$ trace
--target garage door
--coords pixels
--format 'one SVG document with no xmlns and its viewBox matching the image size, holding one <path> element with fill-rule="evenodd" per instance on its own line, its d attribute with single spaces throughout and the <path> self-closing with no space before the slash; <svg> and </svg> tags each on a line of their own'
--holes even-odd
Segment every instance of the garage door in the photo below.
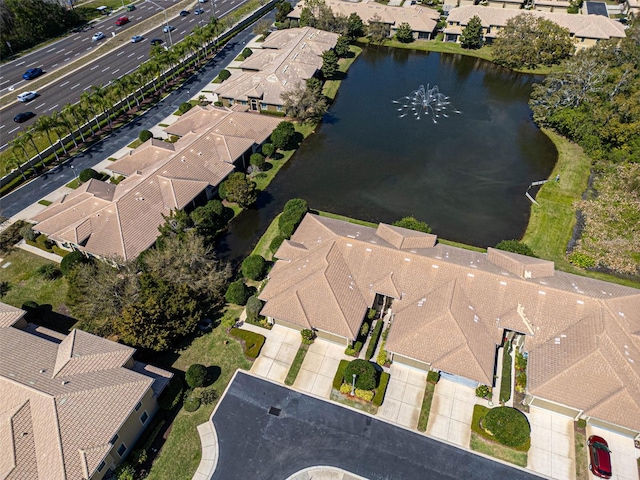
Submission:
<svg viewBox="0 0 640 480">
<path fill-rule="evenodd" d="M 458 383 L 469 387 L 474 389 L 478 387 L 479 383 L 476 381 L 465 378 L 457 375 L 451 374 L 444 372 L 440 372 L 441 377 L 446 379 L 452 382 Z"/>
</svg>

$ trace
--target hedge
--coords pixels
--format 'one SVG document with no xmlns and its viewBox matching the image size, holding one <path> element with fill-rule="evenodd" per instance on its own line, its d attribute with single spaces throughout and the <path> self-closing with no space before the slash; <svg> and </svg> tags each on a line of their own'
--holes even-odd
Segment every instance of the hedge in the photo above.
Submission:
<svg viewBox="0 0 640 480">
<path fill-rule="evenodd" d="M 90 180 L 91 179 L 100 179 L 102 178 L 101 174 L 94 170 L 90 168 L 86 169 L 83 169 L 80 173 L 78 177 L 80 182 L 84 183 Z"/>
<path fill-rule="evenodd" d="M 246 356 L 252 359 L 257 358 L 266 340 L 264 336 L 247 330 L 242 330 L 237 328 L 233 328 L 229 331 L 231 335 L 243 341 L 244 352 Z"/>
<path fill-rule="evenodd" d="M 390 380 L 390 374 L 386 372 L 382 372 L 380 376 L 380 380 L 378 385 L 376 389 L 375 395 L 372 401 L 375 406 L 381 406 L 384 400 L 385 395 L 389 380 Z"/>
<path fill-rule="evenodd" d="M 333 380 L 333 388 L 339 391 L 344 379 L 344 373 L 346 369 L 350 362 L 346 360 L 341 360 Z"/>
<path fill-rule="evenodd" d="M 373 357 L 380 335 L 382 329 L 385 323 L 381 320 L 378 320 L 374 328 L 367 350 L 365 356 L 365 360 L 369 360 Z"/>
</svg>

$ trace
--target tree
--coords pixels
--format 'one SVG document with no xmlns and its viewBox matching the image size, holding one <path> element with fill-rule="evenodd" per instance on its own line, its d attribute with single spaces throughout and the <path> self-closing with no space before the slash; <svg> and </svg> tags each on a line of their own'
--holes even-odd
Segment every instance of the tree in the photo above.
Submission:
<svg viewBox="0 0 640 480">
<path fill-rule="evenodd" d="M 302 122 L 316 123 L 320 122 L 328 110 L 329 106 L 327 99 L 322 93 L 322 86 L 319 80 L 315 78 L 309 78 L 305 84 L 305 88 L 303 88 L 301 83 L 299 82 L 292 88 L 282 93 L 281 98 L 283 101 L 283 108 L 287 116 Z"/>
<path fill-rule="evenodd" d="M 530 247 L 524 243 L 520 242 L 516 240 L 503 240 L 496 245 L 495 248 L 506 251 L 532 257 L 536 257 L 536 256 Z"/>
<path fill-rule="evenodd" d="M 192 221 L 199 235 L 206 239 L 207 242 L 211 242 L 219 230 L 225 227 L 229 220 L 233 217 L 233 213 L 231 209 L 226 207 L 218 200 L 211 200 L 204 205 L 196 208 L 190 215 Z"/>
<path fill-rule="evenodd" d="M 413 32 L 410 25 L 406 22 L 402 22 L 398 27 L 396 31 L 396 35 L 395 36 L 398 41 L 402 43 L 410 43 L 414 41 Z"/>
<path fill-rule="evenodd" d="M 384 42 L 389 36 L 389 26 L 383 22 L 381 17 L 377 13 L 370 18 L 368 25 L 368 36 L 372 43 L 376 43 L 380 44 Z"/>
<path fill-rule="evenodd" d="M 219 187 L 219 193 L 222 198 L 230 202 L 236 203 L 241 207 L 245 208 L 255 203 L 257 199 L 256 184 L 242 172 L 236 172 L 229 175 L 226 180 L 221 183 Z"/>
<path fill-rule="evenodd" d="M 508 20 L 504 28 L 500 30 L 493 44 L 493 56 L 496 63 L 512 68 L 535 68 L 539 65 L 550 65 L 558 63 L 563 59 L 569 57 L 574 50 L 574 45 L 570 37 L 569 30 L 561 27 L 552 21 L 528 13 L 524 13 Z"/>
<path fill-rule="evenodd" d="M 179 236 L 183 234 L 194 226 L 191 216 L 184 211 L 178 209 L 176 210 L 171 210 L 169 215 L 161 214 L 166 222 L 157 228 L 163 237 L 169 237 L 177 235 Z"/>
<path fill-rule="evenodd" d="M 254 34 L 259 35 L 263 37 L 263 39 L 267 37 L 269 35 L 271 27 L 271 22 L 267 21 L 269 20 L 262 20 L 258 21 L 254 26 L 252 30 Z"/>
<path fill-rule="evenodd" d="M 65 255 L 62 259 L 60 265 L 60 269 L 63 275 L 67 276 L 76 265 L 82 264 L 87 262 L 87 258 L 79 251 L 74 251 Z"/>
<path fill-rule="evenodd" d="M 245 305 L 250 295 L 247 287 L 242 280 L 238 280 L 231 283 L 228 288 L 225 294 L 225 299 L 230 303 L 238 305 Z"/>
<path fill-rule="evenodd" d="M 200 364 L 191 364 L 185 374 L 185 380 L 188 386 L 193 389 L 203 387 L 205 383 L 207 376 L 207 370 L 205 366 Z"/>
<path fill-rule="evenodd" d="M 256 296 L 251 296 L 247 301 L 245 310 L 248 319 L 254 321 L 258 319 L 263 306 L 263 302 Z"/>
<path fill-rule="evenodd" d="M 263 154 L 267 157 L 272 157 L 275 152 L 275 146 L 270 143 L 266 143 L 262 145 L 261 150 Z"/>
<path fill-rule="evenodd" d="M 274 255 L 276 251 L 277 251 L 283 242 L 286 238 L 286 237 L 282 235 L 279 235 L 274 238 L 273 239 L 270 244 L 269 249 Z"/>
<path fill-rule="evenodd" d="M 252 165 L 256 171 L 260 171 L 264 168 L 266 161 L 265 162 L 265 157 L 260 153 L 253 153 L 250 157 L 250 165 Z"/>
<path fill-rule="evenodd" d="M 418 220 L 414 217 L 410 216 L 407 216 L 398 221 L 394 222 L 393 225 L 396 226 L 413 230 L 425 233 L 431 233 L 431 227 L 426 223 Z"/>
<path fill-rule="evenodd" d="M 466 27 L 462 31 L 460 42 L 462 47 L 468 49 L 477 49 L 483 46 L 483 32 L 482 23 L 480 17 L 475 14 L 468 22 Z"/>
<path fill-rule="evenodd" d="M 351 13 L 348 18 L 347 23 L 347 36 L 351 39 L 355 39 L 364 36 L 364 24 L 360 16 L 356 13 Z"/>
<path fill-rule="evenodd" d="M 257 254 L 253 254 L 245 258 L 242 263 L 241 270 L 244 277 L 250 280 L 262 280 L 266 272 L 267 265 L 265 260 L 262 256 Z"/>
<path fill-rule="evenodd" d="M 283 1 L 276 4 L 276 9 L 275 22 L 284 22 L 287 18 L 288 15 L 293 9 L 292 5 L 287 1 Z"/>
<path fill-rule="evenodd" d="M 339 37 L 335 46 L 334 50 L 338 57 L 343 58 L 348 56 L 350 52 L 350 47 L 349 38 L 343 35 Z"/>
<path fill-rule="evenodd" d="M 38 132 L 45 133 L 48 140 L 55 156 L 57 161 L 59 160 L 59 156 L 51 138 L 50 133 L 54 130 L 55 125 L 51 117 L 44 115 L 40 115 L 34 125 L 34 131 Z"/>
<path fill-rule="evenodd" d="M 305 5 L 301 11 L 299 21 L 299 26 L 302 27 L 308 26 L 311 27 L 316 27 L 316 20 L 311 9 Z"/>
<path fill-rule="evenodd" d="M 322 65 L 321 70 L 322 75 L 327 79 L 333 79 L 338 71 L 338 57 L 333 50 L 328 50 L 322 53 L 322 57 L 323 61 Z"/>
<path fill-rule="evenodd" d="M 83 183 L 88 181 L 91 179 L 101 179 L 101 174 L 94 170 L 90 168 L 86 169 L 84 169 L 80 172 L 79 177 L 79 181 Z"/>
<path fill-rule="evenodd" d="M 295 128 L 292 122 L 286 121 L 281 121 L 278 125 L 274 130 L 271 135 L 271 141 L 274 146 L 278 149 L 283 150 L 294 148 L 293 144 L 295 136 Z"/>
</svg>

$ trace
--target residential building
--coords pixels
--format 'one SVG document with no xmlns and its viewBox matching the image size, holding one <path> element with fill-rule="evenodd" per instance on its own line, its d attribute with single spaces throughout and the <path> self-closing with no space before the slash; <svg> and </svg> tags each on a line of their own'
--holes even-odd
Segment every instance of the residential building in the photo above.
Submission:
<svg viewBox="0 0 640 480">
<path fill-rule="evenodd" d="M 504 28 L 509 20 L 520 14 L 526 13 L 552 21 L 560 26 L 569 30 L 570 35 L 578 50 L 590 47 L 602 40 L 625 37 L 625 30 L 622 24 L 606 17 L 598 15 L 585 15 L 561 13 L 557 13 L 555 7 L 553 12 L 533 10 L 525 11 L 503 8 L 496 8 L 481 6 L 462 6 L 451 10 L 447 19 L 447 26 L 444 32 L 446 42 L 459 42 L 461 33 L 472 17 L 477 16 L 481 19 L 485 42 L 489 44 L 495 39 L 500 30 Z"/>
<path fill-rule="evenodd" d="M 355 340 L 369 308 L 376 308 L 389 330 L 385 347 L 394 362 L 424 370 L 437 370 L 463 383 L 493 385 L 499 367 L 496 363 L 498 350 L 508 338 L 528 357 L 526 402 L 634 436 L 640 431 L 640 290 L 557 271 L 552 262 L 489 248 L 485 253 L 439 244 L 436 236 L 384 224 L 371 228 L 311 214 L 307 214 L 291 239 L 284 242 L 275 254 L 277 260 L 260 295 L 265 304 L 261 312 L 271 321 L 295 329 L 314 329 L 318 337 L 346 345 Z"/>
<path fill-rule="evenodd" d="M 412 30 L 414 38 L 429 40 L 435 38 L 436 26 L 441 14 L 437 10 L 413 4 L 402 7 L 389 6 L 370 0 L 364 0 L 360 2 L 350 2 L 338 0 L 326 0 L 326 5 L 330 7 L 334 15 L 339 15 L 347 17 L 353 13 L 357 14 L 366 25 L 372 20 L 384 23 L 388 28 L 388 33 L 391 38 L 395 35 L 398 27 L 403 23 L 409 24 Z M 305 3 L 299 2 L 288 16 L 290 18 L 299 19 Z"/>
<path fill-rule="evenodd" d="M 172 373 L 133 360 L 134 349 L 75 329 L 66 335 L 28 323 L 22 310 L 0 303 L 0 458 L 0 478 L 9 480 L 26 479 L 58 480 L 101 479 L 125 458 L 158 409 L 157 398 L 168 383 Z"/>
<path fill-rule="evenodd" d="M 133 259 L 154 244 L 159 234 L 158 228 L 174 210 L 190 210 L 205 203 L 215 195 L 218 186 L 237 166 L 244 169 L 252 152 L 268 138 L 281 119 L 211 107 L 194 107 L 166 130 L 181 137 L 174 143 L 151 139 L 111 164 L 110 171 L 125 177 L 118 185 L 93 179 L 53 203 L 46 209 L 33 217 L 34 230 L 47 235 L 62 248 L 77 250 L 96 257 L 127 261 Z"/>
<path fill-rule="evenodd" d="M 239 65 L 240 72 L 234 73 L 216 89 L 216 94 L 224 106 L 241 105 L 252 111 L 262 111 L 281 112 L 284 103 L 280 95 L 313 77 L 322 67 L 322 53 L 335 47 L 338 38 L 337 34 L 308 27 L 282 30 L 271 33 L 262 44 L 260 49 L 256 49 L 254 53 Z"/>
</svg>

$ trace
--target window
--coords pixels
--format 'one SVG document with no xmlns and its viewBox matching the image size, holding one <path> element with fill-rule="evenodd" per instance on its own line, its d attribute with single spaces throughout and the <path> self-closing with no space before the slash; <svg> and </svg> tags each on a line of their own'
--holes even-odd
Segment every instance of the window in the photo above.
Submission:
<svg viewBox="0 0 640 480">
<path fill-rule="evenodd" d="M 140 418 L 140 420 L 144 425 L 149 417 L 146 411 L 144 411 Z"/>
<path fill-rule="evenodd" d="M 135 407 L 135 411 L 138 411 L 140 408 L 142 404 L 140 403 L 142 402 L 138 402 L 136 406 Z"/>
<path fill-rule="evenodd" d="M 117 452 L 120 457 L 122 457 L 126 451 L 127 449 L 126 445 L 123 442 L 119 448 L 118 448 Z"/>
<path fill-rule="evenodd" d="M 114 445 L 118 439 L 119 437 L 119 435 L 117 434 L 115 434 L 112 439 L 111 439 L 109 443 L 112 445 Z"/>
<path fill-rule="evenodd" d="M 278 105 L 277 107 L 277 111 L 280 112 L 282 111 L 282 106 Z"/>
<path fill-rule="evenodd" d="M 98 467 L 97 470 L 99 472 L 103 471 L 101 470 L 105 467 L 105 463 L 103 460 Z"/>
<path fill-rule="evenodd" d="M 260 107 L 262 110 L 266 110 L 267 109 L 267 105 L 266 103 L 262 103 L 261 102 Z"/>
</svg>

